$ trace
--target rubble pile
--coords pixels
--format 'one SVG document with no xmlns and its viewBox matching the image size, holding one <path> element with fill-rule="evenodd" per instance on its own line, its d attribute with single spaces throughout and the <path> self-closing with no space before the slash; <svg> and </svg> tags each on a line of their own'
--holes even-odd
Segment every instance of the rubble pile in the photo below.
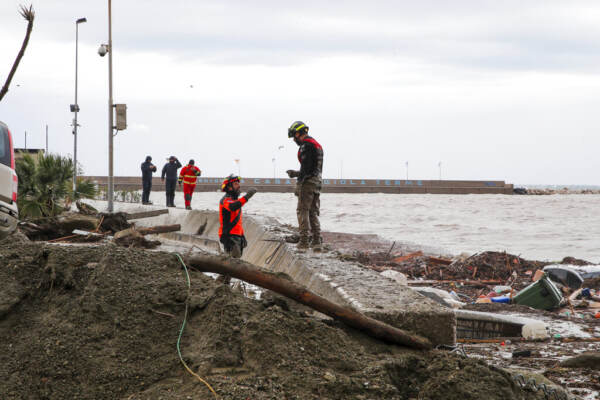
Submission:
<svg viewBox="0 0 600 400">
<path fill-rule="evenodd" d="M 381 342 L 331 320 L 318 318 L 292 301 L 267 293 L 260 300 L 250 299 L 198 271 L 189 270 L 190 290 L 182 264 L 174 254 L 121 247 L 111 243 L 77 246 L 30 241 L 13 237 L 0 242 L 0 279 L 3 283 L 0 293 L 0 391 L 3 399 L 212 399 L 417 399 L 543 399 L 542 395 L 520 387 L 508 372 L 488 365 L 483 361 L 440 350 L 421 352 Z M 182 358 L 197 377 L 185 370 L 178 355 L 177 346 L 183 319 L 187 316 L 187 323 L 180 342 Z M 219 397 L 214 396 L 198 377 L 206 381 Z"/>
<path fill-rule="evenodd" d="M 453 260 L 423 255 L 421 251 L 407 254 L 390 254 L 383 252 L 372 253 L 362 252 L 356 252 L 352 257 L 357 261 L 371 268 L 380 272 L 387 269 L 391 269 L 401 272 L 411 279 L 434 280 L 463 280 L 494 281 L 503 282 L 514 276 L 529 277 L 537 270 L 543 268 L 549 262 L 529 261 L 517 256 L 502 252 L 488 251 L 476 254 L 467 258 L 457 258 Z"/>
<path fill-rule="evenodd" d="M 151 249 L 158 247 L 162 242 L 154 240 L 147 240 L 143 235 L 176 231 L 180 229 L 180 225 L 168 225 L 137 229 L 134 223 L 127 222 L 131 219 L 155 216 L 167 210 L 159 210 L 130 214 L 122 212 L 110 213 L 99 213 L 94 208 L 78 201 L 77 205 L 79 212 L 66 212 L 56 217 L 34 219 L 20 222 L 18 226 L 20 232 L 31 240 L 38 241 L 45 241 L 57 243 L 88 243 L 104 241 L 111 241 L 125 247 L 133 247 Z"/>
<path fill-rule="evenodd" d="M 526 340 L 522 337 L 462 340 L 464 354 L 484 359 L 495 365 L 515 371 L 540 371 L 539 382 L 548 379 L 569 387 L 571 393 L 591 399 L 600 395 L 600 375 L 597 369 L 580 366 L 576 363 L 558 363 L 585 354 L 587 359 L 600 360 L 600 267 L 587 261 L 569 257 L 555 263 L 527 260 L 509 253 L 488 251 L 469 256 L 450 258 L 435 257 L 419 251 L 397 253 L 362 250 L 349 255 L 341 253 L 340 258 L 350 259 L 387 276 L 389 270 L 406 275 L 405 283 L 427 296 L 436 299 L 422 287 L 431 287 L 442 306 L 509 316 L 533 318 L 548 324 L 546 339 Z"/>
</svg>

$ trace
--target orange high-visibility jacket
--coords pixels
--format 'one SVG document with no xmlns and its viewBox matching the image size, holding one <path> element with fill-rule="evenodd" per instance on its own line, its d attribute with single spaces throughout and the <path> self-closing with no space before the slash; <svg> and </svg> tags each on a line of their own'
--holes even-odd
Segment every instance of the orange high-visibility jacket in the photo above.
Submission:
<svg viewBox="0 0 600 400">
<path fill-rule="evenodd" d="M 185 184 L 192 185 L 196 185 L 197 177 L 201 175 L 200 169 L 195 166 L 189 164 L 181 169 L 179 176 L 179 182 L 183 182 Z"/>
<path fill-rule="evenodd" d="M 240 236 L 244 235 L 242 220 L 242 206 L 247 203 L 246 196 L 238 199 L 226 194 L 221 200 L 219 205 L 220 221 L 219 237 L 235 235 Z"/>
</svg>

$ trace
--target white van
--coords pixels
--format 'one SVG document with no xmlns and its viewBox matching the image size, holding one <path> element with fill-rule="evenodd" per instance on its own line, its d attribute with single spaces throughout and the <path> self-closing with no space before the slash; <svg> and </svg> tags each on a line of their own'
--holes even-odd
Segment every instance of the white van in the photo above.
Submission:
<svg viewBox="0 0 600 400">
<path fill-rule="evenodd" d="M 15 170 L 15 162 L 13 145 L 11 133 L 8 128 L 4 123 L 0 122 L 0 240 L 16 229 L 18 218 L 17 198 L 18 180 Z"/>
</svg>

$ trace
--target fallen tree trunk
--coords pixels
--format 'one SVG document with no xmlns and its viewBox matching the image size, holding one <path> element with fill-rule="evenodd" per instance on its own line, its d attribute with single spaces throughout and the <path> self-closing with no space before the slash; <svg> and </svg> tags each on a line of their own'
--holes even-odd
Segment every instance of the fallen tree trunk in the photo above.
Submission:
<svg viewBox="0 0 600 400">
<path fill-rule="evenodd" d="M 234 277 L 281 294 L 357 329 L 363 331 L 369 335 L 388 342 L 419 349 L 430 349 L 432 346 L 428 339 L 410 333 L 364 315 L 348 308 L 342 307 L 327 300 L 311 292 L 297 283 L 282 278 L 268 271 L 263 270 L 251 264 L 240 260 L 216 256 L 193 256 L 185 259 L 187 264 L 202 271 L 217 273 Z"/>
<path fill-rule="evenodd" d="M 98 219 L 94 217 L 71 213 L 52 218 L 42 218 L 28 222 L 24 222 L 20 223 L 19 228 L 30 240 L 50 240 L 60 238 L 72 234 L 73 229 L 89 230 L 87 231 L 95 230 L 98 224 Z"/>
<path fill-rule="evenodd" d="M 151 227 L 139 228 L 136 229 L 137 232 L 143 235 L 154 234 L 164 233 L 177 231 L 181 230 L 181 225 L 179 224 L 175 224 L 173 225 L 163 225 Z"/>
</svg>

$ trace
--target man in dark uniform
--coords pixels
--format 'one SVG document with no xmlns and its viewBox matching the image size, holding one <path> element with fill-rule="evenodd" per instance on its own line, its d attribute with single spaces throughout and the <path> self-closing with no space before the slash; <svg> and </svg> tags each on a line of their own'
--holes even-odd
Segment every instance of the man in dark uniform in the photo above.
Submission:
<svg viewBox="0 0 600 400">
<path fill-rule="evenodd" d="M 151 191 L 152 185 L 152 174 L 157 170 L 156 166 L 151 163 L 153 157 L 147 156 L 144 163 L 141 164 L 142 178 L 143 189 L 142 196 L 142 204 L 148 205 L 153 203 L 149 201 L 149 196 Z"/>
<path fill-rule="evenodd" d="M 305 125 L 302 121 L 297 121 L 292 124 L 288 130 L 288 137 L 293 139 L 295 143 L 299 146 L 298 157 L 300 164 L 300 170 L 290 170 L 286 171 L 290 178 L 297 178 L 295 194 L 298 198 L 297 211 L 297 215 L 299 226 L 299 234 L 300 238 L 297 247 L 299 250 L 304 251 L 311 245 L 314 251 L 321 251 L 322 239 L 319 219 L 320 209 L 320 193 L 322 185 L 323 148 L 315 139 L 308 135 L 309 127 Z"/>
<path fill-rule="evenodd" d="M 175 191 L 178 179 L 178 175 L 177 170 L 182 167 L 182 165 L 175 156 L 170 156 L 168 163 L 165 164 L 162 170 L 161 176 L 161 180 L 164 181 L 166 176 L 165 192 L 166 190 L 166 203 L 167 207 L 175 207 L 174 200 L 175 195 Z"/>
</svg>

